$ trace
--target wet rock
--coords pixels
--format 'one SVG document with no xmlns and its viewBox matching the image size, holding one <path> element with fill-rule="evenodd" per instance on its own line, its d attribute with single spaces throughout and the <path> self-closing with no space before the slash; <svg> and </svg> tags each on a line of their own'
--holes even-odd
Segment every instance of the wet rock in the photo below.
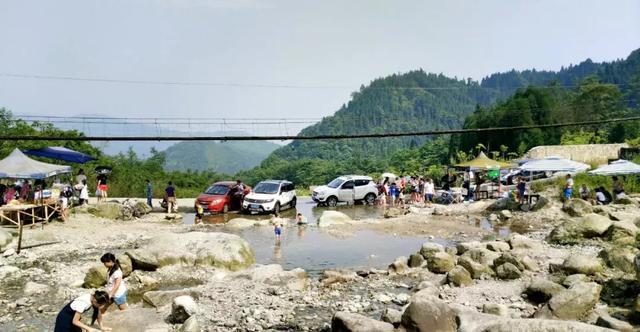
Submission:
<svg viewBox="0 0 640 332">
<path fill-rule="evenodd" d="M 46 293 L 50 288 L 49 286 L 42 284 L 37 283 L 30 281 L 28 281 L 25 285 L 23 293 L 27 296 L 32 296 Z"/>
<path fill-rule="evenodd" d="M 605 261 L 607 265 L 613 268 L 618 269 L 624 272 L 631 273 L 635 273 L 635 265 L 634 260 L 639 251 L 635 248 L 625 247 L 611 247 L 602 250 L 598 255 Z"/>
<path fill-rule="evenodd" d="M 592 205 L 585 201 L 581 199 L 569 199 L 564 205 L 563 210 L 571 216 L 575 217 L 579 217 L 584 216 L 588 214 L 593 213 L 593 209 Z"/>
<path fill-rule="evenodd" d="M 184 217 L 180 214 L 174 213 L 169 213 L 165 215 L 165 219 L 167 220 L 174 221 L 182 220 L 183 218 Z"/>
<path fill-rule="evenodd" d="M 353 271 L 348 270 L 344 269 L 334 269 L 330 270 L 325 270 L 322 275 L 320 279 L 323 285 L 327 286 L 336 283 L 348 282 L 352 282 L 358 280 L 362 277 L 360 277 Z"/>
<path fill-rule="evenodd" d="M 568 276 L 563 280 L 562 285 L 566 287 L 570 287 L 577 283 L 584 282 L 588 282 L 590 281 L 588 277 L 584 274 L 573 274 Z"/>
<path fill-rule="evenodd" d="M 437 243 L 429 242 L 425 242 L 422 246 L 420 250 L 420 254 L 426 259 L 427 259 L 434 254 L 438 252 L 443 252 L 445 248 L 441 245 Z"/>
<path fill-rule="evenodd" d="M 464 267 L 470 274 L 473 279 L 481 279 L 493 276 L 495 274 L 493 270 L 488 266 L 474 261 L 471 257 L 467 256 L 461 256 L 458 260 L 458 265 Z"/>
<path fill-rule="evenodd" d="M 455 312 L 444 302 L 431 294 L 427 288 L 415 294 L 412 299 L 409 305 L 405 310 L 402 316 L 402 326 L 409 332 L 426 332 L 430 331 L 449 332 L 457 331 L 456 316 Z"/>
<path fill-rule="evenodd" d="M 527 287 L 525 291 L 528 299 L 536 303 L 542 303 L 546 302 L 550 299 L 555 295 L 565 290 L 563 286 L 546 279 L 537 278 L 532 281 Z"/>
<path fill-rule="evenodd" d="M 338 211 L 326 210 L 322 214 L 318 220 L 318 227 L 329 227 L 327 226 L 346 224 L 350 223 L 353 220 L 349 216 L 343 213 Z"/>
<path fill-rule="evenodd" d="M 469 286 L 473 284 L 473 281 L 469 272 L 463 267 L 458 265 L 449 271 L 447 275 L 447 279 L 449 284 L 454 286 L 459 287 Z"/>
<path fill-rule="evenodd" d="M 453 256 L 448 254 L 444 252 L 437 252 L 427 259 L 427 266 L 430 271 L 436 273 L 447 273 L 453 268 L 455 264 L 455 260 Z"/>
<path fill-rule="evenodd" d="M 501 210 L 499 214 L 500 218 L 504 220 L 506 220 L 512 218 L 513 216 L 510 210 Z"/>
<path fill-rule="evenodd" d="M 412 254 L 409 259 L 409 267 L 413 268 L 417 268 L 422 266 L 423 265 L 425 261 L 424 257 L 420 254 Z"/>
<path fill-rule="evenodd" d="M 505 317 L 509 315 L 509 311 L 507 307 L 505 305 L 492 303 L 486 303 L 483 305 L 482 312 L 484 313 L 499 316 L 503 316 Z"/>
<path fill-rule="evenodd" d="M 580 255 L 574 254 L 567 258 L 563 263 L 562 267 L 565 272 L 569 274 L 574 274 L 578 273 L 588 275 L 592 275 L 598 272 L 604 271 L 602 263 L 600 259 L 596 257 Z"/>
<path fill-rule="evenodd" d="M 562 244 L 576 244 L 581 242 L 585 238 L 600 237 L 604 235 L 614 222 L 607 217 L 596 214 L 588 214 L 581 218 L 577 219 L 573 219 L 566 221 L 551 232 L 550 237 L 551 242 Z"/>
<path fill-rule="evenodd" d="M 150 305 L 156 308 L 159 308 L 169 304 L 176 298 L 180 296 L 189 296 L 193 298 L 199 298 L 200 294 L 198 291 L 186 290 L 178 290 L 156 291 L 148 291 L 144 293 L 142 298 L 145 303 Z"/>
<path fill-rule="evenodd" d="M 629 323 L 612 317 L 604 310 L 598 310 L 597 315 L 598 313 L 598 317 L 595 325 L 624 332 L 630 332 L 634 330 L 632 325 Z"/>
<path fill-rule="evenodd" d="M 528 250 L 539 250 L 542 248 L 542 244 L 538 241 L 529 238 L 529 237 L 521 235 L 517 233 L 512 233 L 509 238 L 508 241 L 510 245 L 513 250 L 521 249 Z"/>
<path fill-rule="evenodd" d="M 381 317 L 381 321 L 389 323 L 391 324 L 395 327 L 397 327 L 400 325 L 402 317 L 403 312 L 392 308 L 386 308 L 383 313 Z"/>
<path fill-rule="evenodd" d="M 255 220 L 248 219 L 244 218 L 235 218 L 230 220 L 224 224 L 225 227 L 231 229 L 242 229 L 251 228 L 255 226 L 256 225 Z"/>
<path fill-rule="evenodd" d="M 486 248 L 492 251 L 497 252 L 506 252 L 511 250 L 509 243 L 502 241 L 492 241 L 486 243 Z"/>
<path fill-rule="evenodd" d="M 358 314 L 346 312 L 338 312 L 333 315 L 331 326 L 331 331 L 336 332 L 394 332 L 394 326 L 389 323 L 375 320 Z"/>
<path fill-rule="evenodd" d="M 6 230 L 2 228 L 0 228 L 0 251 L 6 249 L 8 245 L 12 242 L 13 238 L 12 234 L 10 233 Z"/>
<path fill-rule="evenodd" d="M 512 254 L 507 252 L 508 253 L 503 253 L 501 256 L 494 260 L 494 266 L 499 266 L 505 263 L 509 263 L 513 265 L 519 269 L 517 270 L 523 271 L 526 269 L 519 258 Z"/>
<path fill-rule="evenodd" d="M 500 253 L 495 252 L 484 248 L 476 248 L 468 251 L 463 254 L 462 257 L 469 257 L 475 261 L 481 264 L 489 266 L 493 266 L 496 259 L 500 257 Z"/>
<path fill-rule="evenodd" d="M 456 245 L 457 250 L 459 255 L 461 255 L 473 249 L 485 248 L 485 244 L 482 243 L 478 241 L 472 241 L 470 242 L 461 242 Z"/>
<path fill-rule="evenodd" d="M 96 264 L 89 269 L 84 278 L 83 287 L 86 288 L 98 288 L 106 284 L 108 277 L 108 269 L 102 264 Z M 126 278 L 132 271 L 132 263 L 130 257 L 126 255 L 119 255 L 115 258 L 120 262 L 123 274 Z"/>
<path fill-rule="evenodd" d="M 247 241 L 236 235 L 223 233 L 216 233 L 190 232 L 183 234 L 165 234 L 154 237 L 146 247 L 127 252 L 133 263 L 134 268 L 139 268 L 145 270 L 154 270 L 160 267 L 175 264 L 211 266 L 228 269 L 234 271 L 248 267 L 256 261 Z"/>
<path fill-rule="evenodd" d="M 501 279 L 509 280 L 510 279 L 516 279 L 520 278 L 522 274 L 521 272 L 517 267 L 510 263 L 505 263 L 501 265 L 499 265 L 496 269 L 496 275 Z"/>
<path fill-rule="evenodd" d="M 549 302 L 536 313 L 536 318 L 553 318 L 567 320 L 579 320 L 587 316 L 592 310 L 595 305 L 599 300 L 600 293 L 602 288 L 599 284 L 591 282 L 585 283 L 576 283 L 571 287 L 553 296 Z"/>
<path fill-rule="evenodd" d="M 384 218 L 395 218 L 403 216 L 408 213 L 409 213 L 409 211 L 404 209 L 392 207 L 392 208 L 385 209 L 384 214 Z"/>
<path fill-rule="evenodd" d="M 180 328 L 180 332 L 200 332 L 201 330 L 197 319 L 195 316 L 191 316 L 186 320 Z"/>
<path fill-rule="evenodd" d="M 172 303 L 171 316 L 173 322 L 180 323 L 184 323 L 188 319 L 193 316 L 197 313 L 198 307 L 193 298 L 187 295 L 185 295 L 174 298 Z"/>
</svg>

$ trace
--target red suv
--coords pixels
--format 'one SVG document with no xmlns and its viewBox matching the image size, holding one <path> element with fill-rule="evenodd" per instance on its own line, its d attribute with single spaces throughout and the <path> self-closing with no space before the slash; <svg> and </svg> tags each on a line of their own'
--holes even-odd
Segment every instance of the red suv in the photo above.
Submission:
<svg viewBox="0 0 640 332">
<path fill-rule="evenodd" d="M 244 196 L 250 193 L 251 187 L 244 185 L 244 191 L 242 195 L 236 195 L 235 189 L 236 185 L 236 181 L 223 181 L 215 183 L 205 190 L 206 191 L 198 196 L 197 200 L 202 206 L 205 212 L 216 213 L 226 213 L 229 211 L 240 210 L 242 206 L 242 200 Z"/>
</svg>

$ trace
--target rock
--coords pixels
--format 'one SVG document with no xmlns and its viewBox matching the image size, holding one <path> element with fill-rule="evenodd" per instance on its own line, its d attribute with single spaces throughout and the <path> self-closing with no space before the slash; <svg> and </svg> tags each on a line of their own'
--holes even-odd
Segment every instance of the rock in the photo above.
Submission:
<svg viewBox="0 0 640 332">
<path fill-rule="evenodd" d="M 390 323 L 378 321 L 358 314 L 346 312 L 338 312 L 333 315 L 331 326 L 331 331 L 336 332 L 394 332 L 394 326 Z"/>
<path fill-rule="evenodd" d="M 284 271 L 281 265 L 275 264 L 271 264 L 269 265 L 262 265 L 256 266 L 244 271 L 240 271 L 235 273 L 230 276 L 232 278 L 243 278 L 252 280 L 256 282 L 272 286 L 276 286 L 294 291 L 300 291 L 306 289 L 309 284 L 309 280 L 306 271 L 300 268 L 293 269 L 289 271 Z"/>
<path fill-rule="evenodd" d="M 492 241 L 486 243 L 486 248 L 492 251 L 497 252 L 506 252 L 511 250 L 509 243 L 502 241 Z"/>
<path fill-rule="evenodd" d="M 401 322 L 403 312 L 392 308 L 386 308 L 383 312 L 381 319 L 383 321 L 391 324 L 395 327 L 399 326 Z"/>
<path fill-rule="evenodd" d="M 138 213 L 138 214 L 143 215 L 152 212 L 152 208 L 145 202 L 139 201 L 134 204 L 134 206 L 135 208 Z"/>
<path fill-rule="evenodd" d="M 438 252 L 443 252 L 445 248 L 441 245 L 437 243 L 429 242 L 425 242 L 422 246 L 420 250 L 420 254 L 426 259 L 427 259 L 434 254 Z"/>
<path fill-rule="evenodd" d="M 457 331 L 456 316 L 455 312 L 443 301 L 433 296 L 429 289 L 425 289 L 415 294 L 402 316 L 402 326 L 409 332 L 422 332 L 435 331 L 442 332 Z"/>
<path fill-rule="evenodd" d="M 500 218 L 504 220 L 506 220 L 512 218 L 513 216 L 510 210 L 501 210 L 499 214 Z"/>
<path fill-rule="evenodd" d="M 247 241 L 236 235 L 224 233 L 189 232 L 182 234 L 165 234 L 154 237 L 146 247 L 126 252 L 131 259 L 135 269 L 154 270 L 160 267 L 174 264 L 211 266 L 220 268 L 224 268 L 234 271 L 248 267 L 256 261 Z"/>
<path fill-rule="evenodd" d="M 83 286 L 85 288 L 98 288 L 106 284 L 108 277 L 108 269 L 102 264 L 93 265 L 85 275 Z M 120 264 L 123 274 L 125 277 L 129 276 L 132 271 L 132 262 L 130 257 L 126 255 L 117 255 L 116 258 Z"/>
<path fill-rule="evenodd" d="M 455 260 L 453 256 L 448 254 L 444 252 L 437 252 L 427 259 L 427 266 L 430 271 L 436 273 L 447 273 L 453 268 L 455 264 Z"/>
<path fill-rule="evenodd" d="M 521 260 L 522 264 L 524 265 L 525 269 L 531 271 L 536 272 L 540 270 L 538 263 L 534 260 L 528 256 L 524 256 Z"/>
<path fill-rule="evenodd" d="M 571 216 L 576 217 L 581 217 L 591 213 L 593 213 L 593 209 L 592 205 L 585 201 L 581 199 L 570 199 L 564 203 L 563 210 Z"/>
<path fill-rule="evenodd" d="M 624 272 L 629 273 L 635 273 L 635 265 L 634 260 L 639 251 L 635 248 L 625 247 L 612 247 L 601 250 L 598 257 L 601 257 L 607 265 L 613 268 L 618 269 Z"/>
<path fill-rule="evenodd" d="M 582 282 L 588 282 L 590 281 L 588 277 L 584 274 L 573 274 L 568 276 L 563 280 L 562 285 L 566 287 L 570 287 L 577 283 Z"/>
<path fill-rule="evenodd" d="M 121 212 L 123 205 L 119 203 L 108 202 L 105 203 L 94 205 L 88 208 L 87 211 L 95 216 L 103 218 L 115 220 L 118 219 L 123 219 L 123 214 Z"/>
<path fill-rule="evenodd" d="M 619 331 L 626 332 L 630 332 L 634 330 L 632 325 L 629 323 L 612 317 L 604 310 L 598 310 L 597 315 L 598 313 L 598 318 L 596 322 L 596 326 L 601 326 L 606 328 L 610 328 Z"/>
<path fill-rule="evenodd" d="M 518 209 L 519 208 L 519 204 L 513 200 L 506 198 L 502 198 L 504 199 L 499 199 L 497 200 L 488 207 L 487 208 L 488 211 L 494 211 L 509 210 L 514 211 Z"/>
<path fill-rule="evenodd" d="M 459 255 L 456 247 L 445 247 L 445 252 L 453 256 Z"/>
<path fill-rule="evenodd" d="M 499 218 L 498 217 L 495 213 L 491 213 L 487 219 L 491 222 L 499 221 L 498 220 Z"/>
<path fill-rule="evenodd" d="M 42 284 L 37 283 L 30 281 L 28 281 L 25 285 L 23 293 L 27 296 L 31 296 L 43 294 L 48 292 L 47 291 L 51 288 L 49 286 Z"/>
<path fill-rule="evenodd" d="M 632 245 L 635 244 L 635 238 L 638 231 L 638 227 L 631 221 L 614 221 L 607 231 L 607 238 L 611 241 L 624 244 L 628 244 Z"/>
<path fill-rule="evenodd" d="M 3 258 L 4 257 L 9 257 L 16 254 L 16 253 L 15 249 L 11 248 L 10 248 L 6 250 L 2 253 Z"/>
<path fill-rule="evenodd" d="M 468 251 L 463 254 L 462 257 L 469 257 L 475 261 L 481 264 L 489 266 L 493 266 L 495 259 L 501 256 L 499 253 L 483 248 L 476 248 Z"/>
<path fill-rule="evenodd" d="M 583 239 L 604 236 L 608 229 L 614 222 L 607 217 L 596 214 L 590 214 L 578 219 L 573 219 L 566 221 L 554 229 L 551 233 L 549 237 L 550 242 L 561 244 L 579 244 Z"/>
<path fill-rule="evenodd" d="M 410 297 L 408 294 L 404 293 L 398 293 L 400 294 L 396 294 L 394 300 L 393 298 L 393 303 L 398 304 L 396 305 L 402 306 L 406 304 L 410 299 Z"/>
<path fill-rule="evenodd" d="M 464 267 L 470 274 L 473 279 L 481 279 L 493 276 L 495 274 L 493 270 L 488 266 L 474 261 L 471 257 L 467 256 L 461 256 L 458 260 L 458 265 Z"/>
<path fill-rule="evenodd" d="M 326 227 L 334 225 L 347 224 L 353 220 L 349 216 L 341 212 L 330 210 L 325 210 L 322 214 L 318 220 L 318 227 Z"/>
<path fill-rule="evenodd" d="M 566 289 L 562 286 L 549 280 L 539 278 L 533 280 L 527 287 L 525 291 L 527 298 L 537 304 L 546 302 L 550 299 L 555 295 L 565 290 Z"/>
<path fill-rule="evenodd" d="M 587 316 L 592 310 L 595 305 L 599 300 L 600 293 L 602 288 L 598 283 L 591 282 L 585 283 L 576 283 L 571 287 L 553 296 L 550 301 L 535 314 L 535 318 L 554 318 L 566 320 L 579 320 Z"/>
<path fill-rule="evenodd" d="M 200 292 L 184 289 L 182 290 L 150 291 L 145 292 L 142 298 L 145 303 L 153 307 L 158 308 L 162 307 L 171 303 L 176 298 L 182 296 L 189 296 L 193 298 L 199 298 Z"/>
<path fill-rule="evenodd" d="M 509 238 L 508 241 L 510 245 L 513 250 L 519 249 L 530 250 L 539 250 L 542 248 L 542 244 L 538 241 L 533 240 L 528 237 L 521 235 L 517 233 L 512 233 Z"/>
<path fill-rule="evenodd" d="M 187 295 L 182 295 L 184 296 L 179 296 L 173 299 L 171 310 L 171 317 L 173 322 L 178 323 L 183 323 L 189 318 L 195 315 L 198 309 L 197 305 L 192 297 Z"/>
<path fill-rule="evenodd" d="M 505 317 L 509 315 L 509 311 L 507 307 L 505 305 L 499 304 L 489 303 L 485 303 L 483 306 L 482 312 L 488 314 L 499 316 L 503 316 Z"/>
<path fill-rule="evenodd" d="M 388 269 L 390 273 L 394 273 L 401 274 L 406 273 L 409 269 L 408 263 L 408 259 L 406 257 L 402 256 L 397 258 L 396 259 L 393 263 L 389 265 Z"/>
<path fill-rule="evenodd" d="M 200 332 L 201 330 L 196 317 L 195 316 L 191 316 L 186 320 L 180 328 L 180 332 Z"/>
<path fill-rule="evenodd" d="M 569 257 L 564 261 L 562 266 L 563 270 L 569 274 L 582 273 L 580 274 L 591 275 L 604 270 L 600 259 L 596 257 L 587 256 L 574 254 Z"/>
<path fill-rule="evenodd" d="M 456 245 L 457 250 L 459 255 L 461 255 L 473 249 L 485 248 L 485 244 L 482 243 L 478 241 L 472 241 L 470 242 L 461 242 Z"/>
<path fill-rule="evenodd" d="M 174 213 L 169 213 L 165 215 L 165 219 L 168 220 L 173 221 L 182 220 L 183 218 L 184 217 L 180 214 Z"/>
<path fill-rule="evenodd" d="M 520 278 L 522 273 L 521 272 L 517 267 L 510 263 L 505 263 L 501 265 L 499 265 L 496 269 L 496 275 L 501 279 L 509 280 L 510 279 L 516 279 Z"/>
<path fill-rule="evenodd" d="M 449 211 L 448 210 L 445 206 L 436 204 L 434 206 L 433 215 L 447 215 Z"/>
<path fill-rule="evenodd" d="M 225 227 L 231 229 L 243 229 L 255 227 L 256 223 L 254 220 L 243 218 L 235 218 L 230 220 L 224 224 Z"/>
<path fill-rule="evenodd" d="M 472 285 L 473 281 L 469 272 L 463 267 L 458 265 L 449 271 L 447 275 L 447 279 L 449 284 L 457 287 L 462 287 Z"/>
<path fill-rule="evenodd" d="M 409 213 L 409 211 L 404 209 L 392 207 L 390 208 L 385 209 L 384 214 L 384 218 L 395 218 L 403 216 L 408 213 Z"/>
<path fill-rule="evenodd" d="M 20 269 L 17 267 L 9 265 L 4 265 L 6 266 L 0 266 L 0 280 L 4 279 L 10 276 L 18 276 L 20 273 Z"/>
<path fill-rule="evenodd" d="M 493 261 L 493 265 L 495 266 L 499 266 L 505 263 L 509 263 L 513 264 L 513 266 L 517 267 L 519 271 L 524 271 L 524 263 L 523 265 L 519 258 L 512 254 L 507 252 L 505 252 Z"/>
<path fill-rule="evenodd" d="M 152 331 L 156 332 L 165 331 L 170 331 L 170 326 L 164 322 L 164 317 L 154 309 L 148 308 L 134 307 L 130 306 L 124 311 L 116 310 L 108 313 L 108 320 L 105 319 L 105 325 L 114 329 L 114 332 L 127 331 Z"/>
<path fill-rule="evenodd" d="M 360 277 L 353 271 L 348 270 L 344 269 L 333 269 L 331 270 L 325 270 L 320 278 L 323 285 L 330 285 L 336 283 L 357 281 Z"/>
<path fill-rule="evenodd" d="M 393 300 L 390 296 L 380 293 L 382 294 L 377 294 L 375 297 L 376 300 L 382 303 L 387 304 L 391 303 Z"/>
<path fill-rule="evenodd" d="M 617 198 L 614 200 L 614 204 L 629 205 L 638 205 L 638 203 L 629 197 L 625 195 Z"/>
<path fill-rule="evenodd" d="M 417 268 L 422 266 L 425 261 L 424 257 L 420 254 L 412 254 L 409 258 L 409 267 L 413 268 Z"/>
<path fill-rule="evenodd" d="M 549 204 L 549 200 L 546 198 L 542 196 L 539 196 L 535 204 L 530 208 L 530 211 L 538 211 L 540 210 Z"/>
<path fill-rule="evenodd" d="M 13 238 L 12 234 L 2 228 L 0 228 L 0 251 L 5 250 L 10 243 L 12 242 Z"/>
</svg>

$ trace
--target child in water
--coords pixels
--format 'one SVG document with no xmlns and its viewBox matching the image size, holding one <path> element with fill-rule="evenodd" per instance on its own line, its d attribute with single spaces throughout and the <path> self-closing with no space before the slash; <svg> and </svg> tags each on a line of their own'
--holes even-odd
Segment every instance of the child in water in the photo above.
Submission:
<svg viewBox="0 0 640 332">
<path fill-rule="evenodd" d="M 108 270 L 108 278 L 106 286 L 106 290 L 109 296 L 110 302 L 101 310 L 103 314 L 112 303 L 115 303 L 121 311 L 126 309 L 127 291 L 123 278 L 123 272 L 119 262 L 112 253 L 106 253 L 101 257 L 101 261 Z"/>
<path fill-rule="evenodd" d="M 196 214 L 195 215 L 195 223 L 196 225 L 202 223 L 202 220 L 204 212 L 202 205 L 196 200 L 195 205 Z"/>
<path fill-rule="evenodd" d="M 101 309 L 107 307 L 109 302 L 109 295 L 103 291 L 97 291 L 93 294 L 85 294 L 78 297 L 66 305 L 59 313 L 56 318 L 54 332 L 66 332 L 99 331 L 81 322 L 81 315 L 93 307 L 92 321 L 90 325 L 93 325 L 97 320 L 100 331 L 109 331 L 112 329 L 102 325 L 102 314 Z"/>
</svg>

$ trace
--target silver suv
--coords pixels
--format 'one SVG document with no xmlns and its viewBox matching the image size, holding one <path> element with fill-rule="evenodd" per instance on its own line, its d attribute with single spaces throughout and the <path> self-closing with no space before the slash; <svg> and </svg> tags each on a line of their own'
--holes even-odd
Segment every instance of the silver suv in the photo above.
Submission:
<svg viewBox="0 0 640 332">
<path fill-rule="evenodd" d="M 335 179 L 326 185 L 315 188 L 312 194 L 312 199 L 319 204 L 323 205 L 336 206 L 340 202 L 362 202 L 373 205 L 378 195 L 378 188 L 370 176 L 349 175 L 347 176 L 341 176 Z"/>
</svg>

